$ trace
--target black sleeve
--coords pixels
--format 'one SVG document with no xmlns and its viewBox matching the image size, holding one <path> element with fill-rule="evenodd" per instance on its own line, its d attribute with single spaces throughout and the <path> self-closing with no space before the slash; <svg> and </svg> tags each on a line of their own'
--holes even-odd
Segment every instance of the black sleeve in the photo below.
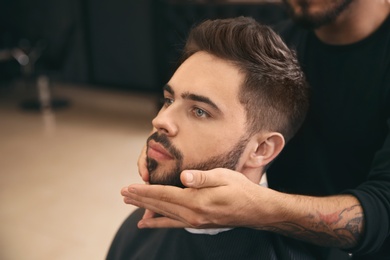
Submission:
<svg viewBox="0 0 390 260">
<path fill-rule="evenodd" d="M 387 121 L 388 129 L 387 136 L 380 150 L 377 151 L 373 160 L 371 168 L 366 181 L 361 184 L 355 189 L 347 190 L 343 193 L 354 195 L 360 202 L 363 208 L 365 221 L 364 228 L 365 232 L 358 246 L 350 251 L 355 254 L 376 254 L 377 258 L 371 259 L 390 259 L 390 84 L 390 69 L 389 52 L 381 65 L 388 70 L 384 72 L 386 76 L 384 80 L 386 89 L 383 97 L 385 106 L 383 110 L 387 112 Z M 299 60 L 302 61 L 305 54 L 306 40 L 309 31 L 300 28 L 291 21 L 284 21 L 272 27 L 283 39 L 289 47 L 297 51 Z"/>
<path fill-rule="evenodd" d="M 382 259 L 390 259 L 390 117 L 387 122 L 389 130 L 387 137 L 382 147 L 375 155 L 370 173 L 366 182 L 362 183 L 357 189 L 345 191 L 357 197 L 361 203 L 364 211 L 365 226 L 364 227 L 365 233 L 357 248 L 351 251 L 357 254 L 362 253 L 367 254 L 377 252 L 387 258 Z M 379 260 L 383 258 L 375 258 Z"/>
</svg>

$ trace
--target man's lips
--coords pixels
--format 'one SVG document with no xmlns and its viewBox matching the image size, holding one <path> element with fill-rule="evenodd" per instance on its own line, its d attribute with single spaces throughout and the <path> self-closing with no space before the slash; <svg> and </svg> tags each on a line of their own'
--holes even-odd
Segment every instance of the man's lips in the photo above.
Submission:
<svg viewBox="0 0 390 260">
<path fill-rule="evenodd" d="M 173 157 L 162 145 L 158 143 L 153 140 L 150 140 L 148 144 L 147 155 L 150 159 L 151 158 L 159 160 L 169 160 L 173 159 Z"/>
</svg>

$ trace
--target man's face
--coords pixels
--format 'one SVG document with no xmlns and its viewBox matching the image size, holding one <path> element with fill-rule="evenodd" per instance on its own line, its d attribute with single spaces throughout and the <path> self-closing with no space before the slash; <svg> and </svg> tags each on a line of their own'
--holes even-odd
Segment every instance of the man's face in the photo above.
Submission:
<svg viewBox="0 0 390 260">
<path fill-rule="evenodd" d="M 241 157 L 247 144 L 246 123 L 246 116 L 244 108 L 239 102 L 238 98 L 239 88 L 243 81 L 243 74 L 231 64 L 204 52 L 198 52 L 186 60 L 177 70 L 164 89 L 164 105 L 153 122 L 154 131 L 147 141 L 147 163 L 150 176 L 149 180 L 151 184 L 160 184 L 182 186 L 179 175 L 183 169 L 195 169 L 206 170 L 219 167 L 234 169 L 239 171 L 242 166 Z"/>
<path fill-rule="evenodd" d="M 335 21 L 338 16 L 348 7 L 353 0 L 282 0 L 287 5 L 289 13 L 296 23 L 308 29 L 316 29 L 324 25 L 330 24 Z"/>
</svg>

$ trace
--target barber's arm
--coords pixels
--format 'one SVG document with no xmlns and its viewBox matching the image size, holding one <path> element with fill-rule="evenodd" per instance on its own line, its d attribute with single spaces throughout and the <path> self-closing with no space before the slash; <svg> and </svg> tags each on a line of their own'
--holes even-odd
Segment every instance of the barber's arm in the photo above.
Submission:
<svg viewBox="0 0 390 260">
<path fill-rule="evenodd" d="M 181 176 L 182 183 L 190 188 L 183 189 L 171 186 L 149 185 L 131 185 L 121 190 L 125 202 L 133 205 L 151 210 L 166 217 L 154 218 L 146 217 L 138 223 L 140 228 L 185 227 L 205 228 L 210 227 L 242 226 L 271 231 L 319 245 L 343 248 L 347 249 L 356 246 L 363 232 L 364 226 L 363 211 L 359 201 L 352 195 L 343 195 L 328 197 L 315 197 L 285 194 L 255 184 L 239 173 L 225 169 L 215 169 L 210 171 L 184 171 Z"/>
</svg>

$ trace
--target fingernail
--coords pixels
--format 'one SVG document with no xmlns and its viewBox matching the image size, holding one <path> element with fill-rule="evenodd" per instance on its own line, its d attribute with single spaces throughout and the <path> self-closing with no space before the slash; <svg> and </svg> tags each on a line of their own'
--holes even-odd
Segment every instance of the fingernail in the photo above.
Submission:
<svg viewBox="0 0 390 260">
<path fill-rule="evenodd" d="M 194 179 L 193 173 L 191 172 L 186 172 L 185 174 L 186 180 L 188 183 L 192 183 Z"/>
<path fill-rule="evenodd" d="M 129 188 L 128 190 L 130 193 L 134 193 L 135 195 L 136 191 L 134 188 Z"/>
<path fill-rule="evenodd" d="M 138 222 L 137 227 L 141 229 L 145 227 L 143 221 L 142 220 Z"/>
</svg>

